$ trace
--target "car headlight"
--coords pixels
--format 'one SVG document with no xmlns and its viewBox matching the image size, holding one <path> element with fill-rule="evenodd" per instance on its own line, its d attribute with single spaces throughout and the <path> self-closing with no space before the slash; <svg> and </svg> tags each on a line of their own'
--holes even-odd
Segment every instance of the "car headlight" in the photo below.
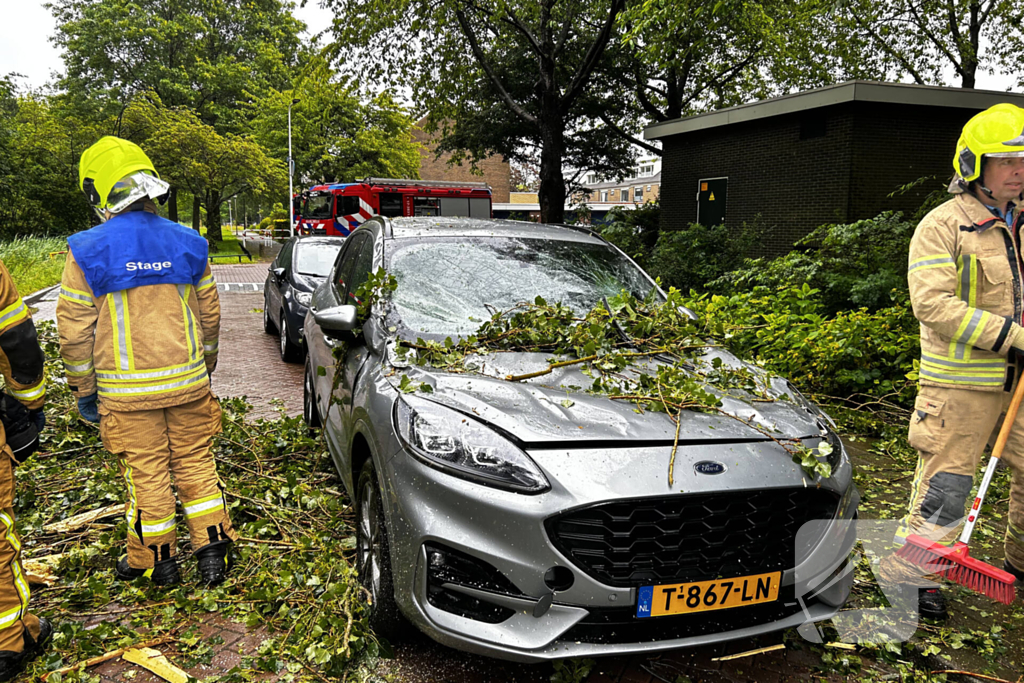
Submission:
<svg viewBox="0 0 1024 683">
<path fill-rule="evenodd" d="M 478 421 L 453 410 L 425 400 L 403 395 L 396 401 L 394 415 L 397 432 L 408 450 L 426 464 L 456 476 L 489 486 L 517 492 L 534 494 L 547 490 L 549 485 L 541 470 L 526 454 L 507 439 Z"/>
<path fill-rule="evenodd" d="M 312 293 L 306 292 L 294 292 L 295 299 L 301 306 L 308 307 L 311 301 Z"/>
</svg>

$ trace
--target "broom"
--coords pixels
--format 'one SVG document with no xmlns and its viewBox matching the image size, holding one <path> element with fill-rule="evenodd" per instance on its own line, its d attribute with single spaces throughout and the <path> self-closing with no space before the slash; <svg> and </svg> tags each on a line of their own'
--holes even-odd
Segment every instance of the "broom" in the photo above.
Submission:
<svg viewBox="0 0 1024 683">
<path fill-rule="evenodd" d="M 910 535 L 896 554 L 910 562 L 951 581 L 983 594 L 1005 604 L 1011 604 L 1015 598 L 1014 575 L 974 558 L 970 557 L 968 544 L 979 515 L 984 497 L 1011 431 L 1024 394 L 1024 377 L 1018 382 L 1002 425 L 988 465 L 959 540 L 950 547 L 917 535 Z"/>
</svg>

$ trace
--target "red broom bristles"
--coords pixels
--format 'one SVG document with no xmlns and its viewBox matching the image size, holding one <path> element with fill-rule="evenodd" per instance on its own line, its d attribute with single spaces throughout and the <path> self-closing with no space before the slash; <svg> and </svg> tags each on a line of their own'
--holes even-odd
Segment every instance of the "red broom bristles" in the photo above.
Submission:
<svg viewBox="0 0 1024 683">
<path fill-rule="evenodd" d="M 969 556 L 969 547 L 959 542 L 949 547 L 912 534 L 898 551 L 897 555 L 912 563 L 920 566 L 927 571 L 938 575 L 1005 604 L 1011 604 L 1015 598 L 1014 575 Z"/>
</svg>

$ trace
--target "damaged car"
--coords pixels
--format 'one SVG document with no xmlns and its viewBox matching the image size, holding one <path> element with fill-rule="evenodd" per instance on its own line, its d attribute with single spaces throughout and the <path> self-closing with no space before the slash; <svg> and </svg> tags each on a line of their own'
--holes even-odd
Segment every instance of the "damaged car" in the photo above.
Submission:
<svg viewBox="0 0 1024 683">
<path fill-rule="evenodd" d="M 598 235 L 582 228 L 483 219 L 374 217 L 351 234 L 323 284 L 315 290 L 305 322 L 304 417 L 311 428 L 323 428 L 330 454 L 356 510 L 357 573 L 370 598 L 370 625 L 385 637 L 398 637 L 410 624 L 444 645 L 488 656 L 525 662 L 662 650 L 742 638 L 828 619 L 845 603 L 852 588 L 850 520 L 855 519 L 859 498 L 849 460 L 829 418 L 784 380 L 740 360 L 716 343 L 676 356 L 669 348 L 641 354 L 637 335 L 613 320 L 623 298 L 656 308 L 670 297 L 626 255 Z M 509 312 L 530 309 L 543 322 L 549 309 L 564 317 L 566 334 L 614 334 L 612 356 L 586 345 L 576 355 L 557 354 L 509 318 Z M 610 381 L 642 386 L 653 375 L 685 381 L 704 404 L 674 412 L 604 389 Z M 700 368 L 755 379 L 756 388 L 719 389 L 701 379 Z M 488 324 L 494 340 L 520 339 L 513 351 L 490 348 L 467 352 Z M 672 307 L 682 321 L 696 318 L 688 309 Z M 602 359 L 614 356 L 620 364 L 601 370 Z M 593 315 L 608 318 L 608 326 L 592 326 Z M 811 453 L 811 469 L 794 452 Z"/>
</svg>

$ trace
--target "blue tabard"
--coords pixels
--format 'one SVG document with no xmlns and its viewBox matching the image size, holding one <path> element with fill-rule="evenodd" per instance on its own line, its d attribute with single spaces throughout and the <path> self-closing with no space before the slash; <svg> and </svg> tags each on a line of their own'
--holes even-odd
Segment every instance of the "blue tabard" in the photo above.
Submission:
<svg viewBox="0 0 1024 683">
<path fill-rule="evenodd" d="M 96 297 L 102 297 L 109 293 L 142 286 L 161 284 L 198 284 L 204 274 L 207 263 L 208 247 L 207 241 L 195 231 L 146 211 L 132 211 L 116 215 L 97 227 L 73 235 L 68 238 L 69 248 Z"/>
</svg>

